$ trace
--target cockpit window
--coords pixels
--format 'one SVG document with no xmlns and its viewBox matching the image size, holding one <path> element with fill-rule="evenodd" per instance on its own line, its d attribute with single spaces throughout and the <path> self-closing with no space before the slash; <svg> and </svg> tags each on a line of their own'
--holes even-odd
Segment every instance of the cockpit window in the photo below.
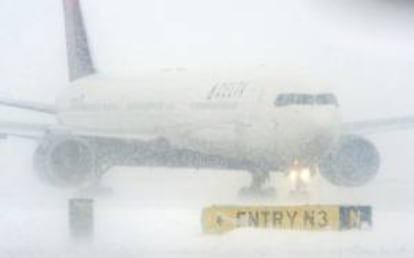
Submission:
<svg viewBox="0 0 414 258">
<path fill-rule="evenodd" d="M 277 98 L 275 102 L 275 105 L 278 106 L 283 106 L 290 105 L 294 100 L 294 94 L 280 94 Z"/>
<path fill-rule="evenodd" d="M 303 94 L 299 94 L 297 97 L 297 102 L 298 104 L 309 105 L 313 105 L 315 101 L 315 97 L 313 95 Z"/>
<path fill-rule="evenodd" d="M 316 96 L 316 103 L 318 103 L 320 105 L 338 105 L 336 97 L 332 94 L 320 94 Z"/>
<path fill-rule="evenodd" d="M 337 106 L 338 104 L 336 97 L 332 94 L 304 94 L 288 93 L 286 94 L 280 94 L 276 99 L 274 104 L 279 107 L 283 106 L 296 105 L 332 105 Z"/>
</svg>

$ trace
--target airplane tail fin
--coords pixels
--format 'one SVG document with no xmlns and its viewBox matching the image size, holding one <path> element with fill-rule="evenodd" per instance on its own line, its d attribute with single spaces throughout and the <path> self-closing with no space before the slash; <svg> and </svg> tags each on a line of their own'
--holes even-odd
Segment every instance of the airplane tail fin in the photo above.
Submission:
<svg viewBox="0 0 414 258">
<path fill-rule="evenodd" d="M 79 0 L 63 0 L 64 11 L 65 21 L 66 41 L 68 65 L 69 73 L 69 80 L 72 81 L 95 73 L 95 70 L 89 47 L 88 40 L 84 24 L 80 5 Z"/>
</svg>

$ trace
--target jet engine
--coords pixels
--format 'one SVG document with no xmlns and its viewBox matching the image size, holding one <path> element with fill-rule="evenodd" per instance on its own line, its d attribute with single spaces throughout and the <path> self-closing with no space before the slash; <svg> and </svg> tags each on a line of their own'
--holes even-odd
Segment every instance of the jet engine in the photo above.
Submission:
<svg viewBox="0 0 414 258">
<path fill-rule="evenodd" d="M 56 186 L 79 186 L 91 181 L 95 176 L 95 154 L 93 149 L 87 141 L 81 138 L 69 137 L 47 137 L 39 146 L 36 151 L 34 157 L 34 167 L 40 178 Z"/>
<path fill-rule="evenodd" d="M 351 135 L 346 135 L 340 139 L 338 146 L 320 161 L 319 168 L 320 172 L 325 179 L 335 185 L 349 187 L 355 187 L 364 185 L 372 180 L 378 172 L 380 163 L 380 156 L 375 146 L 370 141 L 359 136 Z"/>
</svg>

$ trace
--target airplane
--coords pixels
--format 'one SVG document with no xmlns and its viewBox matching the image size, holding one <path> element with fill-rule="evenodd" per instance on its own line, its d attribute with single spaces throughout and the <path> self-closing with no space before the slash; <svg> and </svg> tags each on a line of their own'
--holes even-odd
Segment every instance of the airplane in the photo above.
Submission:
<svg viewBox="0 0 414 258">
<path fill-rule="evenodd" d="M 158 77 L 142 80 L 123 80 L 111 79 L 97 73 L 92 58 L 79 0 L 63 0 L 65 23 L 68 69 L 70 85 L 56 99 L 54 106 L 38 103 L 2 98 L 0 104 L 17 108 L 49 114 L 57 119 L 55 124 L 38 124 L 6 121 L 0 122 L 0 134 L 5 137 L 9 136 L 20 137 L 36 140 L 38 144 L 33 160 L 34 169 L 41 179 L 55 186 L 77 188 L 97 185 L 108 170 L 115 166 L 152 166 L 181 168 L 246 170 L 251 176 L 251 184 L 240 189 L 241 196 L 271 196 L 275 194 L 274 187 L 265 187 L 272 172 L 283 172 L 300 188 L 317 173 L 332 184 L 344 187 L 356 187 L 365 185 L 374 179 L 380 168 L 380 155 L 374 144 L 363 135 L 373 133 L 408 128 L 414 126 L 414 117 L 405 117 L 344 123 L 341 119 L 338 101 L 330 86 L 309 81 L 301 76 L 281 76 L 274 73 L 265 75 L 261 74 L 244 78 L 237 76 L 228 76 L 221 78 L 214 76 L 190 76 L 187 72 L 173 78 Z"/>
</svg>

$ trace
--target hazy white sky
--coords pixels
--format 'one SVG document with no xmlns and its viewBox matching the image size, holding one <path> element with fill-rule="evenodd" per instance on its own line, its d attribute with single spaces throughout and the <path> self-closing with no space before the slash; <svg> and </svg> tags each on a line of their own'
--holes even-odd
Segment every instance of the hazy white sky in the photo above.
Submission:
<svg viewBox="0 0 414 258">
<path fill-rule="evenodd" d="M 289 66 L 307 70 L 324 80 L 330 81 L 338 93 L 345 118 L 356 119 L 413 114 L 414 106 L 412 99 L 414 76 L 414 6 L 406 1 L 394 1 L 378 0 L 354 1 L 298 0 L 294 1 L 246 0 L 215 0 L 205 1 L 183 0 L 156 0 L 152 1 L 120 0 L 116 1 L 100 0 L 81 1 L 94 56 L 99 70 L 104 73 L 120 76 L 134 74 L 138 75 L 167 66 L 185 66 L 188 72 L 196 68 L 209 69 L 213 67 L 225 70 L 240 66 L 256 66 L 262 64 L 277 67 Z M 66 65 L 61 1 L 51 0 L 1 0 L 0 5 L 0 72 L 2 76 L 1 92 L 19 98 L 51 102 L 61 89 L 67 85 Z"/>
</svg>

